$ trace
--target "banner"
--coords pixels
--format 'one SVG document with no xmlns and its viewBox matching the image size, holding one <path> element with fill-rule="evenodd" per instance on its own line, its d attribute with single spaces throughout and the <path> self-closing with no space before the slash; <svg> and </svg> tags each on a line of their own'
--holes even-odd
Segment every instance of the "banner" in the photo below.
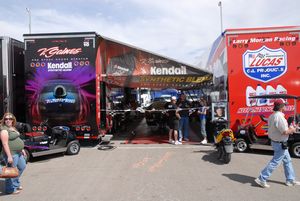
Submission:
<svg viewBox="0 0 300 201">
<path fill-rule="evenodd" d="M 198 88 L 204 83 L 210 82 L 212 79 L 212 74 L 191 66 L 160 56 L 131 47 L 108 40 L 103 40 L 102 45 L 105 49 L 105 54 L 101 54 L 104 62 L 105 60 L 104 69 L 106 69 L 103 79 L 107 83 L 123 87 L 140 88 L 174 88 L 178 89 L 187 88 Z"/>
</svg>

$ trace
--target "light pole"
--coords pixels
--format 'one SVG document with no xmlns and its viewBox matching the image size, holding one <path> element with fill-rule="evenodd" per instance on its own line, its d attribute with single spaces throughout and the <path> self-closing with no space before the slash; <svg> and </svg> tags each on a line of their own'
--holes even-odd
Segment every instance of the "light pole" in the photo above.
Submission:
<svg viewBox="0 0 300 201">
<path fill-rule="evenodd" d="M 222 3 L 223 2 L 219 1 L 218 5 L 220 8 L 220 15 L 221 29 L 221 35 L 223 32 L 223 25 L 222 12 Z"/>
<path fill-rule="evenodd" d="M 31 34 L 31 12 L 30 8 L 26 8 L 27 14 L 28 12 L 29 22 L 29 34 Z"/>
</svg>

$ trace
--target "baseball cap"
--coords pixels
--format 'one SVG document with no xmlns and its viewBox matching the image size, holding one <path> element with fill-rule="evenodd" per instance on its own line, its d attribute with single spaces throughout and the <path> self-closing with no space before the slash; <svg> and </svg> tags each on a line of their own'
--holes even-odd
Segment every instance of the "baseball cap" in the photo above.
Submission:
<svg viewBox="0 0 300 201">
<path fill-rule="evenodd" d="M 171 99 L 172 100 L 177 100 L 176 96 L 172 96 Z"/>
<path fill-rule="evenodd" d="M 279 99 L 277 99 L 274 101 L 274 105 L 286 105 L 287 104 L 285 100 L 281 98 Z"/>
</svg>

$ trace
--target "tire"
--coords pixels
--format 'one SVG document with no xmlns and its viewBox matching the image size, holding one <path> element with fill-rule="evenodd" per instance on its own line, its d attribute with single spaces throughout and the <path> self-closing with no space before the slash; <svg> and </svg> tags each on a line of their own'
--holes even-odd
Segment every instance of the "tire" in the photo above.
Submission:
<svg viewBox="0 0 300 201">
<path fill-rule="evenodd" d="M 30 153 L 27 149 L 24 149 L 26 154 L 26 158 L 24 155 L 24 158 L 27 164 L 32 158 L 32 157 Z"/>
<path fill-rule="evenodd" d="M 69 142 L 69 143 L 67 147 L 66 153 L 69 155 L 75 155 L 79 153 L 80 149 L 80 145 L 78 141 L 73 141 Z"/>
<path fill-rule="evenodd" d="M 292 145 L 291 147 L 290 150 L 291 155 L 297 158 L 300 158 L 300 142 L 297 142 L 293 144 Z"/>
<path fill-rule="evenodd" d="M 231 153 L 224 153 L 223 159 L 225 164 L 228 164 L 231 160 Z"/>
<path fill-rule="evenodd" d="M 223 154 L 224 149 L 223 151 L 221 145 L 219 145 L 217 149 L 217 154 L 218 156 L 216 157 L 220 160 L 221 158 L 222 160 Z"/>
<path fill-rule="evenodd" d="M 246 152 L 248 150 L 249 146 L 245 140 L 241 138 L 237 139 L 236 139 L 235 143 L 235 147 L 237 152 Z"/>
</svg>

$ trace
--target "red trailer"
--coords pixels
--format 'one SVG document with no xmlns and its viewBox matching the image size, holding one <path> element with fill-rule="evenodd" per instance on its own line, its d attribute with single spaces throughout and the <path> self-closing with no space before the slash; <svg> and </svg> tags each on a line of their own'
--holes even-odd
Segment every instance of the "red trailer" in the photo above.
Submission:
<svg viewBox="0 0 300 201">
<path fill-rule="evenodd" d="M 252 124 L 255 125 L 255 133 L 259 136 L 267 136 L 267 124 L 259 118 L 261 115 L 268 116 L 272 113 L 274 99 L 264 99 L 254 100 L 248 97 L 254 96 L 278 94 L 288 94 L 296 96 L 300 96 L 300 62 L 299 55 L 300 47 L 299 40 L 300 26 L 289 26 L 287 27 L 274 27 L 258 28 L 236 29 L 227 29 L 213 44 L 207 65 L 214 73 L 215 93 L 215 102 L 221 102 L 228 103 L 228 116 L 230 123 L 230 127 L 236 132 L 240 125 L 246 123 L 251 120 Z M 300 107 L 295 108 L 294 101 L 288 101 L 286 112 L 286 116 L 293 116 L 295 112 L 300 114 Z"/>
</svg>

